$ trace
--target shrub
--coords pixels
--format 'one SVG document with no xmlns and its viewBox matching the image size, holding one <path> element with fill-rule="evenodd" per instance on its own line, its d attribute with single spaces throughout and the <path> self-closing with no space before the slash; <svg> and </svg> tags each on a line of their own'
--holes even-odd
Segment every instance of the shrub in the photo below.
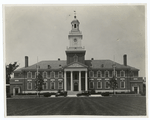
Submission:
<svg viewBox="0 0 150 120">
<path fill-rule="evenodd" d="M 61 93 L 61 90 L 59 88 L 58 93 Z"/>
<path fill-rule="evenodd" d="M 103 96 L 109 96 L 109 92 L 105 92 L 100 94 Z"/>
<path fill-rule="evenodd" d="M 51 93 L 47 92 L 48 93 L 43 93 L 44 97 L 50 97 L 51 95 Z"/>
<path fill-rule="evenodd" d="M 53 93 L 49 93 L 52 95 L 56 95 L 56 93 L 52 92 Z"/>
<path fill-rule="evenodd" d="M 36 95 L 38 93 L 24 93 L 27 95 Z"/>
<path fill-rule="evenodd" d="M 9 94 L 8 92 L 6 96 L 8 97 L 6 98 L 8 98 L 12 97 L 11 96 L 10 92 Z"/>
<path fill-rule="evenodd" d="M 92 91 L 91 89 L 91 94 L 95 94 L 96 93 L 94 89 Z"/>
<path fill-rule="evenodd" d="M 88 91 L 83 91 L 85 92 L 79 93 L 77 94 L 78 98 L 80 96 L 89 96 L 90 95 Z"/>
</svg>

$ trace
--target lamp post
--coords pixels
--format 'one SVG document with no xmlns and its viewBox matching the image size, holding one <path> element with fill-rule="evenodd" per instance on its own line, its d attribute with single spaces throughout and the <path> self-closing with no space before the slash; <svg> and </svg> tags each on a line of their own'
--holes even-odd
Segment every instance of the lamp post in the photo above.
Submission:
<svg viewBox="0 0 150 120">
<path fill-rule="evenodd" d="M 24 95 L 25 93 L 25 70 L 22 70 L 22 72 L 24 76 Z"/>
</svg>

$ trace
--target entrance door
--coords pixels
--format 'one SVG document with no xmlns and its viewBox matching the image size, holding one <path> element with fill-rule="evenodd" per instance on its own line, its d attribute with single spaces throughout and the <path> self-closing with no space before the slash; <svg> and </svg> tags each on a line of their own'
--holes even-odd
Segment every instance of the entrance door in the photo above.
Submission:
<svg viewBox="0 0 150 120">
<path fill-rule="evenodd" d="M 78 82 L 75 82 L 74 85 L 74 91 L 78 91 Z"/>
<path fill-rule="evenodd" d="M 137 95 L 137 87 L 134 87 L 134 91 Z"/>
<path fill-rule="evenodd" d="M 15 95 L 17 95 L 19 93 L 18 88 L 15 88 Z"/>
</svg>

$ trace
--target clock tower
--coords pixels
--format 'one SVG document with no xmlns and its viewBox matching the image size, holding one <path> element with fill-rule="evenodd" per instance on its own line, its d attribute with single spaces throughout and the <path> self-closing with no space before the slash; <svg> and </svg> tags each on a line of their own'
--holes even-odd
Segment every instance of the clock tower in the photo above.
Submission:
<svg viewBox="0 0 150 120">
<path fill-rule="evenodd" d="M 82 40 L 83 36 L 80 30 L 79 31 L 79 26 L 80 22 L 77 20 L 76 15 L 74 15 L 74 19 L 71 23 L 72 28 L 70 32 L 69 33 L 68 37 L 69 41 L 69 46 L 66 51 L 67 59 L 67 64 L 69 64 L 73 62 L 79 62 L 83 64 L 84 64 L 85 56 L 85 52 L 86 52 L 84 48 L 82 46 Z"/>
</svg>

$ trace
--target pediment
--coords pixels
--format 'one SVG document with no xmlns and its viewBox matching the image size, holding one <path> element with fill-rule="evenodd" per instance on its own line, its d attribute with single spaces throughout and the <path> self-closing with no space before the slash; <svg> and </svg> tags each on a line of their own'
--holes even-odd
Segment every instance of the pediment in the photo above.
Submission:
<svg viewBox="0 0 150 120">
<path fill-rule="evenodd" d="M 70 66 L 67 67 L 85 67 L 77 63 L 73 63 L 75 64 L 71 64 Z"/>
<path fill-rule="evenodd" d="M 76 62 L 71 64 L 65 67 L 69 68 L 87 68 L 87 66 L 81 63 Z"/>
</svg>

